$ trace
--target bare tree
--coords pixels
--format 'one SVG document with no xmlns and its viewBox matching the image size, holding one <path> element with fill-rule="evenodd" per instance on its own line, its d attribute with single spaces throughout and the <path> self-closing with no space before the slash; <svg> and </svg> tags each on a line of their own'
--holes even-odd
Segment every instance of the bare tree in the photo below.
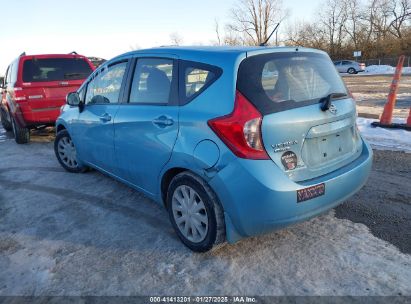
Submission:
<svg viewBox="0 0 411 304">
<path fill-rule="evenodd" d="M 372 26 L 374 30 L 377 40 L 384 39 L 389 31 L 390 25 L 390 19 L 392 7 L 392 0 L 372 0 L 370 8 L 372 17 Z"/>
<path fill-rule="evenodd" d="M 129 47 L 131 51 L 142 49 L 141 48 L 141 46 L 140 45 L 136 43 L 137 44 L 131 45 Z"/>
<path fill-rule="evenodd" d="M 177 46 L 182 44 L 183 42 L 183 38 L 178 32 L 175 32 L 171 33 L 169 37 L 170 37 L 171 44 L 173 45 L 177 45 Z"/>
<path fill-rule="evenodd" d="M 411 0 L 392 0 L 391 8 L 391 12 L 393 17 L 393 19 L 390 23 L 390 32 L 396 37 L 402 39 L 403 37 L 403 29 L 406 22 L 411 20 Z"/>
<path fill-rule="evenodd" d="M 214 22 L 214 29 L 216 34 L 217 40 L 217 45 L 221 45 L 222 40 L 221 42 L 220 28 L 219 23 L 217 19 L 215 19 Z"/>
<path fill-rule="evenodd" d="M 362 8 L 360 0 L 346 0 L 345 4 L 346 16 L 347 17 L 344 24 L 343 23 L 345 33 L 351 38 L 354 47 L 357 51 L 360 45 L 361 33 L 363 30 L 364 25 L 362 22 Z"/>
<path fill-rule="evenodd" d="M 328 44 L 327 35 L 317 22 L 312 23 L 304 22 L 296 22 L 296 23 L 288 25 L 286 31 L 286 44 L 296 46 L 301 46 L 314 48 L 321 49 L 328 49 Z"/>
<path fill-rule="evenodd" d="M 344 25 L 348 17 L 347 14 L 347 6 L 344 1 L 336 0 L 326 0 L 323 7 L 319 13 L 320 22 L 324 29 L 327 34 L 329 43 L 329 52 L 331 56 L 333 56 L 340 52 L 342 43 L 344 38 Z"/>
<path fill-rule="evenodd" d="M 227 25 L 227 29 L 233 33 L 236 33 L 242 44 L 253 45 L 259 45 L 267 40 L 267 39 L 277 23 L 282 21 L 286 17 L 286 13 L 283 7 L 282 0 L 239 0 L 231 12 L 232 22 Z"/>
</svg>

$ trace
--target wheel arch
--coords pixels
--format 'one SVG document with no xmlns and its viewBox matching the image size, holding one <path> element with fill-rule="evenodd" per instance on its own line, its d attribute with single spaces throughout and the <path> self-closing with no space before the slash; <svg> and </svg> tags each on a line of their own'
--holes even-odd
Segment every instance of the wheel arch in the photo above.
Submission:
<svg viewBox="0 0 411 304">
<path fill-rule="evenodd" d="M 167 194 L 168 188 L 173 178 L 177 175 L 183 172 L 187 171 L 192 172 L 189 169 L 180 167 L 174 167 L 166 170 L 164 174 L 162 176 L 160 186 L 160 191 L 161 201 L 163 205 L 163 206 L 167 208 Z"/>
<path fill-rule="evenodd" d="M 67 130 L 66 126 L 64 124 L 60 123 L 56 125 L 56 134 L 59 132 L 63 130 Z"/>
</svg>

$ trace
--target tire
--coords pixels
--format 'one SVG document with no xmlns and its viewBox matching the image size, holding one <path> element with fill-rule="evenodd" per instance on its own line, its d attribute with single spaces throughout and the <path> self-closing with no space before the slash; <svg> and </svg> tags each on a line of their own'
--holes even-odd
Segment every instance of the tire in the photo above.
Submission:
<svg viewBox="0 0 411 304">
<path fill-rule="evenodd" d="M 4 110 L 0 110 L 1 120 L 2 125 L 5 130 L 8 131 L 8 132 L 13 130 L 13 128 L 11 122 L 7 120 L 7 114 Z"/>
<path fill-rule="evenodd" d="M 205 252 L 225 242 L 225 227 L 223 209 L 220 204 L 216 195 L 204 180 L 193 173 L 187 172 L 182 172 L 173 178 L 168 188 L 167 197 L 167 207 L 171 223 L 181 241 L 190 249 L 196 252 Z M 184 199 L 186 198 L 193 203 L 191 204 Z M 199 208 L 196 212 L 193 208 Z M 185 220 L 189 215 L 189 221 Z"/>
<path fill-rule="evenodd" d="M 67 130 L 61 130 L 57 135 L 54 142 L 54 148 L 55 154 L 61 166 L 67 171 L 73 173 L 82 173 L 87 171 L 87 167 L 80 165 L 77 159 L 76 149 L 72 140 Z"/>
<path fill-rule="evenodd" d="M 18 125 L 13 117 L 11 117 L 12 127 L 16 143 L 19 144 L 25 144 L 29 142 L 30 140 L 30 130 L 27 128 L 23 128 Z"/>
<path fill-rule="evenodd" d="M 347 73 L 352 74 L 356 74 L 356 70 L 355 69 L 351 67 L 351 69 L 350 67 L 347 71 Z"/>
</svg>

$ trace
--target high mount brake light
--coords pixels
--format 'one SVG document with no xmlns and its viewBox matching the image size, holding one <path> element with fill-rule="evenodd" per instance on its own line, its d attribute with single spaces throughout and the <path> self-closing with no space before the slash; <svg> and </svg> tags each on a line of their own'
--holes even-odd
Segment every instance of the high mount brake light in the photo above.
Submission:
<svg viewBox="0 0 411 304">
<path fill-rule="evenodd" d="M 210 127 L 228 147 L 235 155 L 241 158 L 252 159 L 270 159 L 264 148 L 262 140 L 261 131 L 262 116 L 258 110 L 238 91 L 236 93 L 235 103 L 233 112 L 228 115 L 216 118 L 208 121 Z"/>
</svg>

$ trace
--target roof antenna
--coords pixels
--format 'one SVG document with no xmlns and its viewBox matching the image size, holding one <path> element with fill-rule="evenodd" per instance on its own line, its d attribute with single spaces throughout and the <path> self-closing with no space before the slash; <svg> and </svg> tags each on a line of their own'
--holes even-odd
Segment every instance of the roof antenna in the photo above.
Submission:
<svg viewBox="0 0 411 304">
<path fill-rule="evenodd" d="M 275 27 L 271 33 L 265 41 L 259 45 L 260 47 L 265 46 L 267 46 L 268 41 L 269 41 L 272 36 L 276 31 L 278 28 L 280 24 L 280 23 L 281 22 L 277 23 Z"/>
</svg>

